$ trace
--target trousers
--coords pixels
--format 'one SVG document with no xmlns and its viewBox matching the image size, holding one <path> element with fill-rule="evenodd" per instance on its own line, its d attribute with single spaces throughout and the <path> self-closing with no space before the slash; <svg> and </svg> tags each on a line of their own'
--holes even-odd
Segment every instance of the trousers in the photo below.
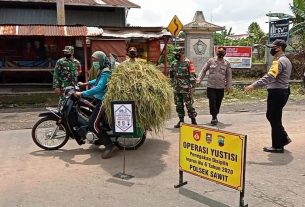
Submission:
<svg viewBox="0 0 305 207">
<path fill-rule="evenodd" d="M 267 108 L 266 116 L 271 126 L 272 147 L 277 148 L 281 148 L 286 144 L 288 135 L 283 126 L 282 121 L 282 113 L 283 109 L 287 102 L 290 94 L 290 89 L 268 89 Z"/>
<path fill-rule="evenodd" d="M 219 112 L 224 95 L 224 89 L 220 89 L 210 88 L 208 86 L 207 91 L 207 96 L 209 100 L 209 105 L 210 113 L 214 119 L 215 118 L 216 118 L 219 113 Z"/>
<path fill-rule="evenodd" d="M 194 102 L 192 93 L 175 93 L 174 95 L 174 99 L 176 107 L 176 112 L 177 110 L 178 116 L 179 118 L 183 118 L 185 116 L 184 103 L 187 109 L 188 115 L 190 118 L 194 118 L 198 115 L 197 114 L 193 105 Z"/>
<path fill-rule="evenodd" d="M 102 139 L 105 145 L 105 146 L 109 145 L 113 144 L 112 143 L 109 136 L 108 136 L 107 132 L 101 129 L 101 122 L 102 118 L 105 118 L 106 114 L 105 115 L 105 110 L 102 106 L 102 101 L 97 101 L 96 105 L 93 111 L 91 117 L 90 115 L 88 126 L 89 124 L 89 130 L 95 133 L 101 139 Z"/>
</svg>

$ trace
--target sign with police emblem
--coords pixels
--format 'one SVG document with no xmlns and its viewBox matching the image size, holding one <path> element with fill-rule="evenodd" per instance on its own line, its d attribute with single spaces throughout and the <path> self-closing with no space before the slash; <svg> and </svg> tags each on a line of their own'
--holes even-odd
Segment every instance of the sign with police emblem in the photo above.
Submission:
<svg viewBox="0 0 305 207">
<path fill-rule="evenodd" d="M 112 103 L 111 101 L 112 115 L 112 123 L 113 133 L 117 135 L 119 135 L 134 134 L 136 130 L 135 109 L 135 103 L 132 101 L 113 101 Z"/>
<path fill-rule="evenodd" d="M 180 170 L 214 182 L 215 182 L 240 191 L 244 191 L 245 167 L 246 141 L 246 135 L 223 131 L 210 128 L 193 125 L 183 124 L 180 129 L 180 143 L 179 164 Z"/>
</svg>

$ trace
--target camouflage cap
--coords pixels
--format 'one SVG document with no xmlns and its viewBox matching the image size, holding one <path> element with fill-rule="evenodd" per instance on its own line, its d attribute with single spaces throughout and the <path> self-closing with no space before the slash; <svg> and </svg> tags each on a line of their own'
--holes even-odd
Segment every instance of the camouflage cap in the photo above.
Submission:
<svg viewBox="0 0 305 207">
<path fill-rule="evenodd" d="M 65 54 L 73 54 L 74 52 L 74 47 L 72 46 L 65 46 L 64 50 L 63 50 Z"/>
</svg>

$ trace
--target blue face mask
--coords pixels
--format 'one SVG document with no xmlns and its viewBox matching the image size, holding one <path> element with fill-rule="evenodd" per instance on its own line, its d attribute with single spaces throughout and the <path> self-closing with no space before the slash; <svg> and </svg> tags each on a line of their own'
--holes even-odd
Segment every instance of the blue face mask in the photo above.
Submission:
<svg viewBox="0 0 305 207">
<path fill-rule="evenodd" d="M 95 69 L 100 69 L 100 65 L 98 61 L 94 61 L 92 64 Z"/>
</svg>

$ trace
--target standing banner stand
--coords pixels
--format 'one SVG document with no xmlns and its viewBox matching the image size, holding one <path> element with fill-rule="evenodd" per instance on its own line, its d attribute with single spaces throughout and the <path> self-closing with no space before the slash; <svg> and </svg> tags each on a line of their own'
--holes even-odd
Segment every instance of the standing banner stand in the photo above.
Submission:
<svg viewBox="0 0 305 207">
<path fill-rule="evenodd" d="M 133 135 L 135 134 L 136 130 L 136 122 L 135 109 L 135 105 L 134 101 L 113 101 L 112 103 L 111 101 L 112 122 L 113 130 L 113 134 L 118 136 Z M 124 143 L 123 164 L 123 172 L 119 172 L 113 176 L 119 178 L 126 180 L 128 180 L 134 177 L 134 176 L 126 174 L 125 172 L 126 166 L 126 148 L 125 150 L 126 142 L 126 137 L 124 137 Z"/>
<path fill-rule="evenodd" d="M 236 190 L 240 191 L 239 207 L 247 207 L 249 204 L 244 204 L 245 186 L 245 168 L 246 158 L 247 136 L 245 135 L 223 131 L 216 129 L 187 124 L 183 124 L 180 129 L 179 160 L 179 183 L 173 187 L 178 188 L 187 184 L 183 179 L 183 171 L 191 174 L 217 183 Z"/>
</svg>

